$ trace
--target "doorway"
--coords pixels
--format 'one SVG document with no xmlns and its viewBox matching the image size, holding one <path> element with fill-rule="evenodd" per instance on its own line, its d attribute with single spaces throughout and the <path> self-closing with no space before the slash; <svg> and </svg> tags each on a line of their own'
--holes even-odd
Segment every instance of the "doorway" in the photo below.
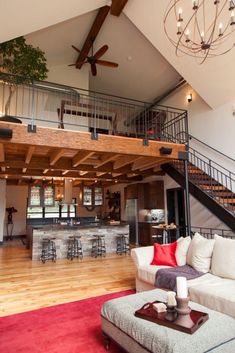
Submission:
<svg viewBox="0 0 235 353">
<path fill-rule="evenodd" d="M 179 228 L 176 233 L 176 238 L 180 237 L 185 235 L 185 228 L 186 224 L 185 215 L 185 208 L 184 193 L 184 189 L 180 188 L 175 188 L 173 189 L 168 189 L 167 192 L 167 202 L 168 224 L 172 223 L 176 224 Z"/>
</svg>

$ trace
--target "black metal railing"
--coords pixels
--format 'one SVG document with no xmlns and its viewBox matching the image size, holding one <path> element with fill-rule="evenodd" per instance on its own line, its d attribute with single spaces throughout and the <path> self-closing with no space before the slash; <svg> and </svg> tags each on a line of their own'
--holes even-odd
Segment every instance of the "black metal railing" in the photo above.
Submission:
<svg viewBox="0 0 235 353">
<path fill-rule="evenodd" d="M 182 132 L 187 131 L 187 111 L 159 105 L 153 108 L 150 103 L 125 98 L 82 89 L 73 87 L 46 82 L 37 82 L 34 84 L 20 84 L 12 86 L 9 85 L 9 75 L 3 74 L 0 77 L 0 109 L 2 113 L 17 117 L 24 123 L 32 126 L 32 129 L 36 125 L 71 130 L 92 132 L 95 138 L 99 132 L 100 133 L 131 137 L 142 138 L 146 141 L 151 139 L 156 140 L 161 140 L 179 143 L 187 143 L 187 136 Z M 14 91 L 9 101 L 9 86 Z M 173 133 L 174 139 L 170 139 Z M 7 106 L 7 112 L 4 111 Z"/>
<path fill-rule="evenodd" d="M 189 181 L 196 185 L 198 187 L 210 197 L 235 216 L 235 174 L 204 155 L 201 153 L 190 147 L 189 148 Z M 173 163 L 174 167 L 182 174 L 184 174 L 184 166 L 181 161 L 175 160 Z M 193 165 L 197 168 L 192 168 Z"/>
<path fill-rule="evenodd" d="M 226 238 L 235 239 L 235 234 L 232 230 L 219 228 L 211 228 L 200 226 L 191 226 L 191 234 L 193 235 L 196 233 L 198 233 L 208 239 L 213 239 L 215 234 Z"/>
</svg>

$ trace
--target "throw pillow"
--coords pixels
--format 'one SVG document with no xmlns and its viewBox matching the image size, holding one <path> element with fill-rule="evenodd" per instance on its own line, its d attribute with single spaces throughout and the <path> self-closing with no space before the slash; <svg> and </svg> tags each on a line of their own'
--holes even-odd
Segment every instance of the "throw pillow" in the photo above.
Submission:
<svg viewBox="0 0 235 353">
<path fill-rule="evenodd" d="M 176 246 L 177 246 L 177 242 L 173 242 L 173 243 L 161 245 L 157 243 L 154 243 L 154 255 L 151 265 L 158 265 L 173 266 L 177 266 L 177 264 L 175 256 Z"/>
<path fill-rule="evenodd" d="M 214 239 L 207 239 L 202 236 L 198 233 L 195 233 L 195 234 L 190 244 L 188 251 L 186 260 L 188 265 L 192 266 L 192 267 L 198 271 L 205 273 L 209 272 L 209 271 L 211 264 L 211 259 L 215 241 Z"/>
<path fill-rule="evenodd" d="M 235 279 L 235 240 L 231 239 L 227 239 L 217 235 L 215 235 L 215 244 L 212 257 L 211 273 L 218 276 L 231 279 Z"/>
<path fill-rule="evenodd" d="M 186 265 L 186 258 L 187 254 L 191 241 L 191 240 L 190 236 L 186 237 L 180 237 L 177 241 L 177 245 L 175 255 L 177 263 L 178 266 L 182 266 Z"/>
</svg>

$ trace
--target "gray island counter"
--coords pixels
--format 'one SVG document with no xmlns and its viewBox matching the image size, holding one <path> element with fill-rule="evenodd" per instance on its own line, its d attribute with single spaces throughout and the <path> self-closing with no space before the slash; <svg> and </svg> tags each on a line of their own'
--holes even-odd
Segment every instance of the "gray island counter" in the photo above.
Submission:
<svg viewBox="0 0 235 353">
<path fill-rule="evenodd" d="M 117 236 L 121 234 L 129 234 L 129 225 L 125 223 L 115 224 L 90 223 L 85 225 L 62 225 L 56 224 L 41 226 L 35 226 L 31 227 L 28 234 L 30 239 L 30 244 L 32 260 L 39 260 L 40 258 L 42 247 L 42 240 L 45 238 L 55 238 L 56 250 L 57 259 L 67 258 L 68 240 L 70 236 L 79 236 L 82 244 L 83 251 L 83 255 L 87 256 L 91 255 L 92 239 L 96 235 L 102 235 L 105 237 L 106 253 L 116 253 L 117 243 Z"/>
</svg>

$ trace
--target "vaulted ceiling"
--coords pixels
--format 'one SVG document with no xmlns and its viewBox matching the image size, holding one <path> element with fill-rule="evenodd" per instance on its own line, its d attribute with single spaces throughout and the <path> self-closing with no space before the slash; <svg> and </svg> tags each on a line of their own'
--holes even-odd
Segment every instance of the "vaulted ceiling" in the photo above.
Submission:
<svg viewBox="0 0 235 353">
<path fill-rule="evenodd" d="M 232 78 L 234 71 L 235 50 L 223 56 L 210 60 L 200 66 L 191 58 L 186 56 L 179 58 L 175 56 L 175 50 L 168 41 L 163 31 L 163 19 L 168 1 L 149 0 L 144 2 L 140 0 L 129 0 L 126 5 L 120 17 L 109 16 L 101 30 L 96 42 L 97 48 L 106 43 L 110 45 L 106 58 L 120 63 L 120 67 L 116 69 L 99 68 L 99 76 L 95 81 L 92 77 L 90 83 L 92 88 L 107 91 L 112 89 L 112 82 L 117 83 L 113 93 L 126 95 L 140 99 L 140 93 L 137 88 L 141 85 L 142 91 L 142 99 L 150 100 L 168 87 L 181 76 L 185 79 L 212 108 L 216 107 L 234 99 L 235 82 Z M 110 3 L 110 1 L 100 0 L 79 1 L 75 0 L 47 1 L 34 2 L 27 0 L 20 1 L 9 1 L 4 3 L 4 10 L 0 14 L 1 28 L 0 41 L 4 41 L 17 36 L 32 33 L 27 37 L 33 41 L 37 38 L 43 47 L 43 36 L 47 37 L 48 41 L 53 41 L 46 34 L 47 29 L 49 34 L 58 29 L 59 34 L 53 44 L 49 46 L 48 56 L 49 62 L 52 58 L 54 48 L 54 63 L 65 58 L 64 65 L 71 62 L 76 56 L 75 52 L 69 51 L 70 44 L 81 46 L 91 25 L 97 9 Z M 70 25 L 74 25 L 73 32 L 69 32 Z M 9 27 L 9 18 L 6 14 L 10 14 L 11 24 Z M 68 32 L 64 25 L 68 24 Z M 62 35 L 60 28 L 64 28 Z M 122 87 L 118 84 L 120 80 Z M 163 59 L 159 52 L 163 55 Z"/>
</svg>

